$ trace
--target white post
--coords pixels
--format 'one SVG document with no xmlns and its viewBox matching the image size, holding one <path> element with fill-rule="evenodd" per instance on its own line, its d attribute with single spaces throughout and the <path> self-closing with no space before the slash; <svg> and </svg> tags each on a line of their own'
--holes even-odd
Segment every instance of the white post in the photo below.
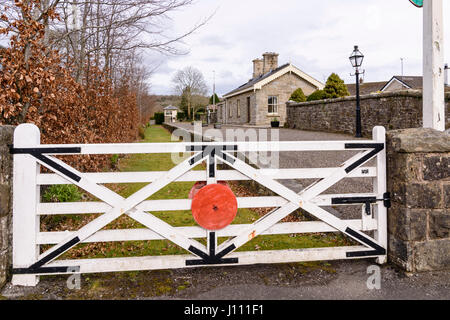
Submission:
<svg viewBox="0 0 450 320">
<path fill-rule="evenodd" d="M 382 247 L 387 248 L 388 239 L 387 238 L 387 209 L 382 201 L 378 201 L 373 207 L 374 211 L 374 219 L 376 219 L 378 223 L 377 229 L 374 234 L 374 238 Z M 377 176 L 373 180 L 374 193 L 377 194 L 377 199 L 382 199 L 385 192 L 387 192 L 386 155 L 386 147 L 380 152 L 379 152 L 376 158 Z M 378 143 L 385 143 L 386 139 L 385 132 L 386 134 L 385 127 L 378 126 L 373 128 L 373 139 Z M 386 263 L 387 259 L 387 255 L 377 259 L 377 263 L 382 264 Z"/>
<path fill-rule="evenodd" d="M 32 156 L 27 154 L 15 154 L 13 165 L 13 268 L 27 268 L 38 260 L 39 252 L 39 245 L 37 245 L 37 235 L 39 231 L 39 217 L 37 214 L 37 209 L 40 198 L 40 191 L 37 182 L 37 176 L 40 170 L 40 166 Z M 35 148 L 40 146 L 40 131 L 35 125 L 29 124 L 22 124 L 15 129 L 14 136 L 14 148 Z M 12 280 L 12 285 L 31 286 L 35 286 L 39 281 L 39 277 L 34 275 L 13 275 Z"/>
<path fill-rule="evenodd" d="M 424 12 L 423 21 L 424 25 L 423 40 L 423 128 L 433 128 L 440 131 L 445 131 L 445 108 L 444 85 L 444 47 L 443 24 L 443 0 L 424 0 L 424 4 L 423 8 Z"/>
</svg>

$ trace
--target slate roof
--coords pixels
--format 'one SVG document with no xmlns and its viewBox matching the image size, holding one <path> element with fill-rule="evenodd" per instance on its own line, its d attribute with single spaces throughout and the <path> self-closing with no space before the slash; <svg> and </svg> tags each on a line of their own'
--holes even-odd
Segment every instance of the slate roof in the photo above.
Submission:
<svg viewBox="0 0 450 320">
<path fill-rule="evenodd" d="M 387 83 L 384 81 L 382 82 L 369 82 L 360 84 L 360 94 L 363 95 L 374 93 L 381 90 L 381 88 Z M 356 84 L 347 84 L 347 87 L 351 96 L 355 96 L 356 94 Z"/>
<path fill-rule="evenodd" d="M 227 96 L 229 95 L 252 87 L 259 82 L 269 77 L 283 69 L 288 67 L 291 64 L 287 63 L 271 71 L 256 78 L 254 78 L 250 80 L 246 83 L 233 90 L 223 96 Z"/>
<path fill-rule="evenodd" d="M 162 109 L 164 110 L 178 110 L 178 108 L 174 106 L 168 106 L 164 108 Z"/>
</svg>

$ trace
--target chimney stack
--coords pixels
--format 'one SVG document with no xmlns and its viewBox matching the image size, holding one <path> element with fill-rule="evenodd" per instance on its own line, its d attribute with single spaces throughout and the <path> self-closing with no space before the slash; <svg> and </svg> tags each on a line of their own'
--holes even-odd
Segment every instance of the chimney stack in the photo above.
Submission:
<svg viewBox="0 0 450 320">
<path fill-rule="evenodd" d="M 253 59 L 253 79 L 260 77 L 263 73 L 264 64 L 263 60 L 259 59 L 255 59 L 254 61 Z"/>
<path fill-rule="evenodd" d="M 278 68 L 278 58 L 279 54 L 275 53 L 267 52 L 263 54 L 263 74 L 265 74 L 277 68 Z"/>
</svg>

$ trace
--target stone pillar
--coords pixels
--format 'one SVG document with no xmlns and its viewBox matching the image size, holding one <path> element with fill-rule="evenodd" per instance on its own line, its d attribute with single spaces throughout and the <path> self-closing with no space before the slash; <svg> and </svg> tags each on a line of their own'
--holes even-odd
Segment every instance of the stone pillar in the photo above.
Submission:
<svg viewBox="0 0 450 320">
<path fill-rule="evenodd" d="M 388 189 L 391 193 L 392 205 L 388 213 L 388 226 L 389 240 L 388 257 L 391 262 L 410 272 L 450 269 L 450 134 L 432 129 L 417 128 L 391 131 L 387 135 L 387 163 Z"/>
<path fill-rule="evenodd" d="M 11 247 L 12 203 L 12 168 L 13 166 L 12 157 L 9 153 L 9 147 L 7 146 L 13 143 L 14 126 L 0 126 L 0 288 L 2 288 L 9 276 L 8 271 L 11 264 Z"/>
</svg>

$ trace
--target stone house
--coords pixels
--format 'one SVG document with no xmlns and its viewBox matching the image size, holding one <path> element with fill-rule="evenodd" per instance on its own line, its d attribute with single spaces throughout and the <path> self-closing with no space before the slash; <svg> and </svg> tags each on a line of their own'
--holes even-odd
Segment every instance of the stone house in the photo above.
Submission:
<svg viewBox="0 0 450 320">
<path fill-rule="evenodd" d="M 274 53 L 263 53 L 263 59 L 257 59 L 253 60 L 253 73 L 252 77 L 249 81 L 228 93 L 223 96 L 224 102 L 218 105 L 218 122 L 224 124 L 233 124 L 240 125 L 245 124 L 261 126 L 269 125 L 273 118 L 277 118 L 282 126 L 286 121 L 286 103 L 289 99 L 292 93 L 298 88 L 302 88 L 306 96 L 309 95 L 315 91 L 324 88 L 324 84 L 313 78 L 290 63 L 278 66 L 278 54 Z"/>
</svg>

